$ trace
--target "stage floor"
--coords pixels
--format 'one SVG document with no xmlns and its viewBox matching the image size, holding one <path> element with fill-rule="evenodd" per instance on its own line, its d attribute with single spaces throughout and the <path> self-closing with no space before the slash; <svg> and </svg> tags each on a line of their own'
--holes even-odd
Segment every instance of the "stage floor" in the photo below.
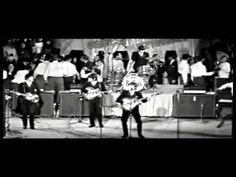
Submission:
<svg viewBox="0 0 236 177">
<path fill-rule="evenodd" d="M 77 118 L 61 118 L 57 119 L 47 118 L 37 118 L 35 121 L 36 130 L 26 129 L 27 130 L 22 129 L 22 123 L 20 118 L 16 117 L 10 119 L 10 130 L 6 134 L 5 139 L 19 138 L 44 139 L 50 138 L 57 139 L 96 139 L 100 138 L 109 139 L 120 139 L 122 135 L 122 129 L 121 125 L 120 118 L 104 118 L 104 126 L 102 130 L 97 126 L 92 128 L 88 128 L 89 124 L 88 118 L 84 118 L 80 123 Z M 200 119 L 179 119 L 178 125 L 177 123 L 177 119 L 173 118 L 156 118 L 142 117 L 143 125 L 143 134 L 146 138 L 159 139 L 164 139 L 189 138 L 193 139 L 198 138 L 202 139 L 205 138 L 232 138 L 232 120 L 226 120 L 224 124 L 221 128 L 215 128 L 220 122 L 220 120 L 210 119 L 205 119 L 203 123 Z M 132 137 L 137 137 L 136 124 L 132 118 L 132 129 L 131 133 Z M 179 127 L 179 133 L 177 133 L 177 124 Z"/>
</svg>

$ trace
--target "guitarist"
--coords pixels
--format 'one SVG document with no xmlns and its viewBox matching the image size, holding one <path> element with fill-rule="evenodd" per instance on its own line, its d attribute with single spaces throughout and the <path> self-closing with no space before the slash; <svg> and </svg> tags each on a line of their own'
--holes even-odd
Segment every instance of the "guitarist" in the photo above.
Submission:
<svg viewBox="0 0 236 177">
<path fill-rule="evenodd" d="M 17 107 L 17 111 L 24 116 L 22 117 L 23 123 L 23 128 L 26 129 L 27 127 L 27 116 L 29 115 L 30 128 L 33 129 L 35 129 L 34 122 L 35 115 L 39 115 L 40 114 L 40 110 L 43 104 L 43 103 L 40 96 L 40 90 L 37 84 L 34 82 L 33 77 L 33 73 L 29 72 L 31 73 L 26 74 L 25 77 L 25 82 L 21 83 L 19 87 L 19 93 L 16 94 L 18 95 L 25 94 L 29 96 L 19 96 Z M 29 98 L 33 98 L 30 95 L 38 96 L 39 100 L 38 102 L 34 102 Z"/>
<path fill-rule="evenodd" d="M 127 122 L 130 115 L 131 114 L 132 114 L 137 124 L 137 129 L 139 138 L 145 138 L 142 134 L 142 124 L 141 117 L 139 111 L 139 107 L 138 105 L 133 108 L 133 109 L 129 111 L 129 110 L 124 109 L 124 107 L 122 107 L 122 112 L 123 110 L 121 121 L 122 122 L 123 134 L 122 138 L 127 138 L 128 136 L 128 131 Z M 139 99 L 143 98 L 143 97 L 140 91 L 136 91 L 136 83 L 132 82 L 131 82 L 127 88 L 127 89 L 122 91 L 120 95 L 117 99 L 116 102 L 117 102 L 123 105 L 124 103 L 123 99 L 126 98 L 135 99 L 135 98 Z M 144 103 L 147 102 L 147 99 L 143 99 L 145 100 L 139 101 Z"/>
<path fill-rule="evenodd" d="M 89 112 L 90 123 L 89 127 L 95 127 L 95 117 L 97 117 L 99 124 L 100 127 L 103 127 L 102 120 L 102 97 L 98 95 L 94 98 L 87 101 L 89 101 L 89 108 L 90 114 Z M 89 94 L 89 88 L 92 89 L 97 89 L 101 91 L 106 91 L 105 86 L 102 82 L 102 78 L 100 81 L 99 77 L 100 78 L 98 74 L 94 73 L 91 73 L 88 78 L 88 82 L 86 83 L 82 89 L 82 92 L 88 94 Z"/>
</svg>

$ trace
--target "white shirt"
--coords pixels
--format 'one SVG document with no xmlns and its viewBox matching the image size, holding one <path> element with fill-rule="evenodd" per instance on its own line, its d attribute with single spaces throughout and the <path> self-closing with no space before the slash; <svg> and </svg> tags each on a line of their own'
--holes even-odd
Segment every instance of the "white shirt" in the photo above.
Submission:
<svg viewBox="0 0 236 177">
<path fill-rule="evenodd" d="M 220 70 L 218 72 L 219 77 L 222 78 L 229 78 L 230 72 L 230 63 L 226 62 L 222 62 L 224 63 L 220 63 L 219 66 Z"/>
<path fill-rule="evenodd" d="M 231 88 L 231 93 L 233 97 L 233 82 L 228 83 L 224 84 L 217 89 L 222 90 L 227 88 Z"/>
<path fill-rule="evenodd" d="M 76 75 L 77 75 L 78 71 L 77 73 L 76 66 L 75 65 L 68 61 L 65 61 L 63 62 L 64 74 L 65 77 L 70 77 Z"/>
<path fill-rule="evenodd" d="M 34 72 L 34 78 L 38 77 L 36 76 L 39 75 L 44 75 L 45 72 L 47 68 L 50 63 L 49 61 L 44 61 L 44 62 L 39 64 L 36 68 Z"/>
<path fill-rule="evenodd" d="M 44 75 L 44 79 L 47 80 L 48 77 L 63 77 L 64 75 L 64 68 L 62 63 L 61 63 L 56 60 L 50 63 L 49 64 Z"/>
<path fill-rule="evenodd" d="M 190 73 L 190 67 L 187 60 L 181 60 L 178 66 L 178 71 L 182 76 L 184 83 L 187 83 L 188 74 Z"/>
<path fill-rule="evenodd" d="M 124 65 L 122 60 L 113 59 L 113 64 L 112 62 L 113 66 L 111 67 L 111 71 L 112 71 L 112 67 L 113 67 L 113 71 L 118 72 L 124 72 L 125 68 L 124 70 Z"/>
<path fill-rule="evenodd" d="M 25 75 L 29 73 L 29 70 L 21 70 L 17 71 L 17 72 L 14 77 L 14 79 L 10 82 L 20 84 L 24 82 L 25 82 Z"/>
<path fill-rule="evenodd" d="M 207 72 L 206 67 L 206 66 L 200 61 L 190 66 L 191 72 L 191 79 L 193 80 L 194 77 L 196 77 L 209 76 L 214 74 L 214 72 Z"/>
<path fill-rule="evenodd" d="M 7 71 L 3 70 L 3 79 L 6 79 L 7 77 Z"/>
</svg>

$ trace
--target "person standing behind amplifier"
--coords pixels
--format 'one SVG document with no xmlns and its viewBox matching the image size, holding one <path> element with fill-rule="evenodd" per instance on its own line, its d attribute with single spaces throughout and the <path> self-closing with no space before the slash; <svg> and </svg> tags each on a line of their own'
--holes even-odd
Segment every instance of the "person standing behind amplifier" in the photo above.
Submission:
<svg viewBox="0 0 236 177">
<path fill-rule="evenodd" d="M 191 79 L 193 82 L 194 86 L 199 87 L 204 87 L 206 90 L 207 84 L 207 83 L 204 76 L 210 76 L 214 74 L 214 71 L 210 72 L 207 72 L 206 66 L 203 63 L 203 62 L 205 59 L 200 57 L 196 57 L 196 63 L 190 66 L 191 75 Z"/>
<path fill-rule="evenodd" d="M 188 85 L 188 76 L 190 73 L 190 67 L 188 61 L 188 60 L 191 56 L 188 54 L 183 54 L 182 59 L 179 64 L 178 67 L 178 72 L 180 73 L 181 77 L 182 84 L 185 86 Z"/>
<path fill-rule="evenodd" d="M 81 80 L 81 84 L 85 84 L 88 80 L 88 77 L 91 73 L 92 69 L 94 65 L 94 63 L 87 55 L 83 55 L 85 56 L 82 56 L 80 60 L 84 63 L 82 68 L 80 72 Z"/>
<path fill-rule="evenodd" d="M 230 68 L 230 63 L 228 62 L 228 58 L 227 56 L 223 56 L 220 60 L 220 65 L 219 63 L 217 70 L 218 68 L 218 76 L 221 78 L 229 78 L 231 67 Z"/>
<path fill-rule="evenodd" d="M 63 80 L 64 74 L 64 69 L 63 64 L 58 61 L 58 54 L 59 52 L 54 51 L 53 57 L 51 62 L 49 64 L 44 75 L 45 82 L 47 83 L 46 88 L 46 90 L 54 90 L 55 92 L 54 99 L 54 103 L 56 104 L 55 108 L 55 112 L 57 112 L 59 107 L 60 99 L 60 97 L 59 92 L 64 90 L 64 78 Z"/>
<path fill-rule="evenodd" d="M 112 73 L 113 75 L 114 83 L 118 83 L 122 81 L 121 79 L 125 72 L 123 60 L 122 62 L 122 54 L 119 52 L 115 53 L 114 54 L 114 58 L 112 60 L 112 64 L 110 68 L 111 72 L 114 72 Z"/>
<path fill-rule="evenodd" d="M 138 72 L 138 68 L 141 66 L 148 64 L 148 62 L 149 60 L 145 58 L 149 57 L 149 55 L 146 51 L 145 53 L 145 49 L 143 45 L 141 45 L 138 47 L 138 51 L 137 52 L 133 52 L 132 55 L 131 59 L 132 59 L 134 63 L 133 68 L 136 74 Z"/>
<path fill-rule="evenodd" d="M 66 55 L 64 59 L 63 65 L 64 69 L 64 89 L 66 90 L 70 90 L 70 86 L 74 81 L 75 83 L 75 77 L 77 76 L 79 79 L 79 74 L 77 70 L 76 71 L 76 67 L 75 65 L 71 63 L 72 59 L 70 55 Z"/>
<path fill-rule="evenodd" d="M 167 54 L 166 55 L 167 60 L 168 58 L 168 62 L 165 67 L 167 73 L 167 77 L 169 84 L 178 84 L 178 75 L 179 77 L 178 68 L 177 59 L 177 55 L 175 51 L 171 51 Z"/>
<path fill-rule="evenodd" d="M 50 63 L 49 59 L 50 61 L 52 58 L 53 57 L 49 54 L 48 53 L 45 57 L 44 61 L 41 63 L 39 63 L 34 72 L 34 76 L 33 74 L 36 84 L 37 82 L 38 87 L 42 90 L 45 90 L 45 85 L 46 85 L 44 77 L 44 73 L 46 72 L 47 68 Z"/>
</svg>

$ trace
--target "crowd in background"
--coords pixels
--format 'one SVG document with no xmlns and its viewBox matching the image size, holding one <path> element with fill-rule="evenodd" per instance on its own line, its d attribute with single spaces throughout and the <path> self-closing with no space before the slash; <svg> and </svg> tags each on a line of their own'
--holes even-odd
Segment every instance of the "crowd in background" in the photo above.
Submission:
<svg viewBox="0 0 236 177">
<path fill-rule="evenodd" d="M 85 84 L 90 74 L 95 73 L 99 75 L 101 80 L 105 82 L 109 80 L 108 75 L 104 75 L 104 64 L 106 63 L 103 50 L 101 51 L 93 58 L 86 55 L 82 54 L 80 58 L 71 54 L 64 56 L 60 55 L 60 49 L 53 48 L 53 41 L 49 39 L 6 39 L 2 48 L 3 78 L 5 82 L 4 87 L 9 89 L 18 90 L 18 85 L 25 81 L 24 77 L 27 73 L 32 72 L 35 80 L 41 90 L 56 90 L 55 103 L 59 104 L 59 92 L 61 91 L 70 89 L 71 84 Z M 149 77 L 149 84 L 151 87 L 156 84 L 163 84 L 166 77 L 167 84 L 182 84 L 186 86 L 194 86 L 203 87 L 209 90 L 213 90 L 214 79 L 215 77 L 226 78 L 232 78 L 232 57 L 226 52 L 219 48 L 213 51 L 207 49 L 203 49 L 198 56 L 193 57 L 186 53 L 178 57 L 176 51 L 166 51 L 165 62 L 159 60 L 147 63 L 156 66 L 156 71 L 153 75 Z M 113 73 L 110 76 L 115 78 L 118 82 L 122 81 L 122 77 L 127 73 L 128 67 L 124 67 L 124 62 L 122 54 L 117 51 L 113 55 L 109 70 Z M 159 54 L 154 54 L 153 57 L 157 56 Z"/>
</svg>

